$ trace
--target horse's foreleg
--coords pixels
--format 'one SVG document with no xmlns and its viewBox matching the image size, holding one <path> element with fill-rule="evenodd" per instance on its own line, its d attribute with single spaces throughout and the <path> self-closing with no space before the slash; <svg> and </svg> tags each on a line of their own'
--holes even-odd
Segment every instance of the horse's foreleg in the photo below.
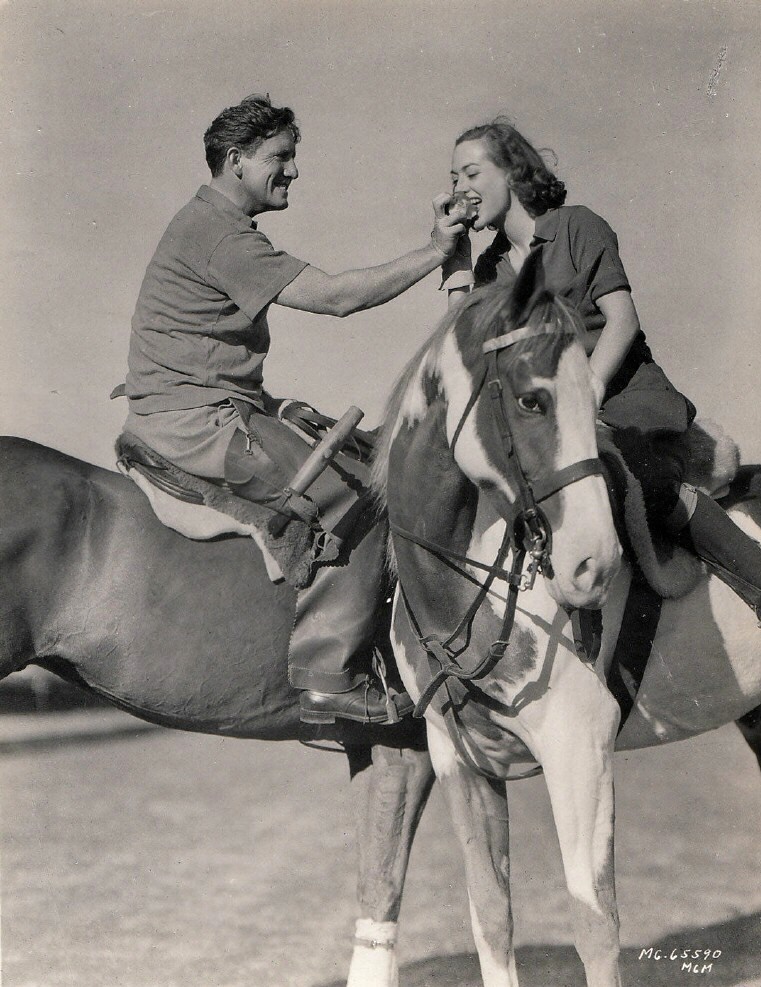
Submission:
<svg viewBox="0 0 761 987">
<path fill-rule="evenodd" d="M 361 916 L 356 923 L 356 935 L 347 987 L 398 987 L 398 970 L 395 949 L 397 923 L 410 851 L 419 820 L 432 788 L 434 776 L 428 752 L 393 748 L 377 745 L 370 752 L 349 752 L 353 783 L 358 788 L 359 802 L 357 806 L 359 860 L 358 896 Z"/>
<path fill-rule="evenodd" d="M 579 703 L 573 697 L 568 701 L 561 699 L 548 714 L 546 734 L 537 738 L 534 750 L 543 767 L 561 850 L 566 881 L 571 900 L 576 948 L 584 965 L 588 987 L 620 987 L 619 960 L 619 927 L 614 874 L 614 814 L 613 747 L 618 716 L 614 701 L 600 683 L 595 695 L 585 697 L 592 701 Z M 564 695 L 559 687 L 554 695 Z"/>
<path fill-rule="evenodd" d="M 509 881 L 509 839 L 507 803 L 504 783 L 494 782 L 473 772 L 459 761 L 449 737 L 441 730 L 428 725 L 429 746 L 437 777 L 445 793 L 453 823 L 464 857 L 473 933 L 478 953 L 484 987 L 519 987 L 513 949 L 513 927 Z"/>
</svg>

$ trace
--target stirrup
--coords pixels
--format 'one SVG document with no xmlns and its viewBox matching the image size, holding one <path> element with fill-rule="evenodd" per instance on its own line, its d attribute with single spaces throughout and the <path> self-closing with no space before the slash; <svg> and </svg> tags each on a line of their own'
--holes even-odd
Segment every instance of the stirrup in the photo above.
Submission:
<svg viewBox="0 0 761 987">
<path fill-rule="evenodd" d="M 395 701 L 395 697 L 391 696 L 387 680 L 387 670 L 385 661 L 380 650 L 376 646 L 373 650 L 372 667 L 381 683 L 385 696 L 387 715 L 387 720 L 389 724 L 394 724 L 400 722 L 400 716 Z"/>
</svg>

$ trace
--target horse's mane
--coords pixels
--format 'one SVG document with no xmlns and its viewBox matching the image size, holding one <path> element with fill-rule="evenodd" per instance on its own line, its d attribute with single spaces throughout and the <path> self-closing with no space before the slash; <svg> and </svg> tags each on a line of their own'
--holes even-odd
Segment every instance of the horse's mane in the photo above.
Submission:
<svg viewBox="0 0 761 987">
<path fill-rule="evenodd" d="M 382 424 L 376 440 L 371 471 L 370 486 L 381 510 L 385 510 L 387 499 L 388 469 L 391 446 L 402 406 L 415 378 L 420 375 L 422 385 L 426 381 L 435 381 L 437 376 L 438 362 L 444 339 L 464 307 L 472 296 L 468 297 L 462 304 L 450 309 L 440 321 L 433 332 L 410 359 L 396 381 L 385 406 Z"/>
</svg>

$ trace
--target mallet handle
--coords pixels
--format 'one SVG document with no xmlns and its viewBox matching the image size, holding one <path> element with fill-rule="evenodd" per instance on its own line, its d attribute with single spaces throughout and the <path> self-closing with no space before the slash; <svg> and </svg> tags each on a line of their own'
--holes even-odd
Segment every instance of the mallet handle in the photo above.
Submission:
<svg viewBox="0 0 761 987">
<path fill-rule="evenodd" d="M 303 494 L 324 470 L 346 442 L 354 429 L 364 416 L 364 412 L 356 406 L 351 406 L 321 440 L 295 475 L 289 485 L 289 489 L 297 494 Z"/>
</svg>

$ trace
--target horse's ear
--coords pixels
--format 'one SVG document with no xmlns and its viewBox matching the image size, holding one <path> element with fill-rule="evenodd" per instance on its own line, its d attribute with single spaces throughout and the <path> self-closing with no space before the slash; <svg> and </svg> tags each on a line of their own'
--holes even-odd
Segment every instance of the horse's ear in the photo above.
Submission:
<svg viewBox="0 0 761 987">
<path fill-rule="evenodd" d="M 524 324 L 535 306 L 541 297 L 546 294 L 543 268 L 541 262 L 541 248 L 534 248 L 530 252 L 514 282 L 511 298 L 510 316 L 512 324 L 517 327 Z"/>
</svg>

